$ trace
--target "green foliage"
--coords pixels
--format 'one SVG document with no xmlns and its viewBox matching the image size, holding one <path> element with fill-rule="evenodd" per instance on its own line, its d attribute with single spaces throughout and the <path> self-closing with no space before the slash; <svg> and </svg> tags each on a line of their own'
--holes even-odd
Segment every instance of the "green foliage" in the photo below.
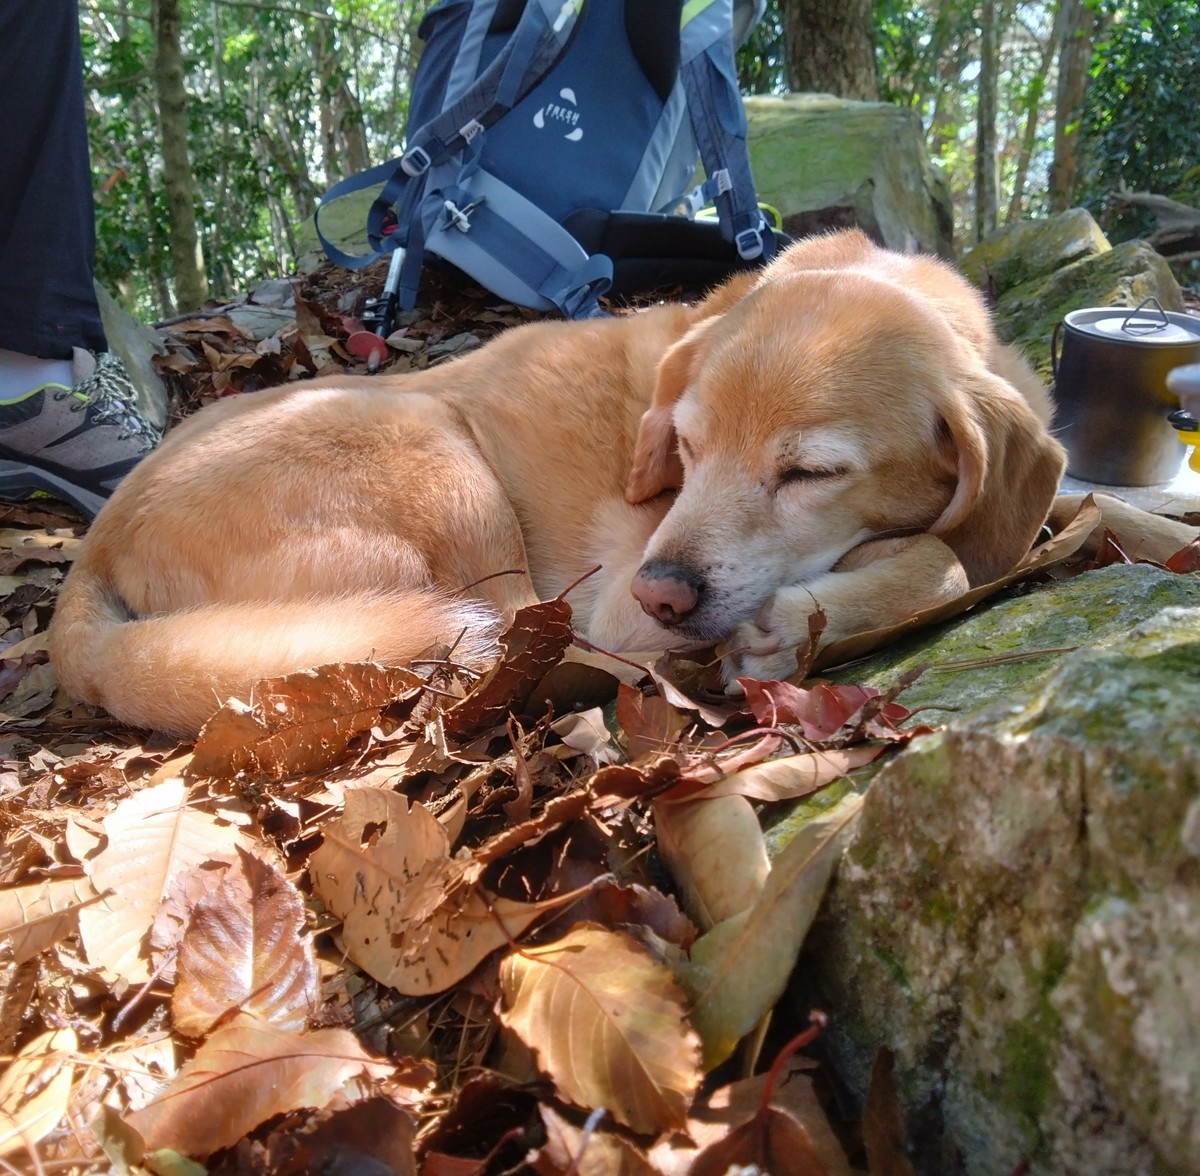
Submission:
<svg viewBox="0 0 1200 1176">
<path fill-rule="evenodd" d="M 783 92 L 787 87 L 787 79 L 783 16 L 779 0 L 768 0 L 763 16 L 738 52 L 737 59 L 739 83 L 744 94 L 771 94 Z"/>
<path fill-rule="evenodd" d="M 1108 33 L 1097 45 L 1081 132 L 1084 173 L 1080 196 L 1116 241 L 1143 235 L 1153 228 L 1153 219 L 1143 210 L 1125 210 L 1110 216 L 1106 211 L 1108 194 L 1124 183 L 1129 189 L 1174 194 L 1189 202 L 1197 195 L 1186 179 L 1200 161 L 1200 7 L 1192 0 L 1102 0 Z"/>
<path fill-rule="evenodd" d="M 197 216 L 210 284 L 216 298 L 243 289 L 258 278 L 293 269 L 293 226 L 309 214 L 330 180 L 395 153 L 404 122 L 416 19 L 426 3 L 402 3 L 398 21 L 395 0 L 296 0 L 247 3 L 230 0 L 184 0 L 182 39 L 187 71 L 189 146 L 197 188 Z M 148 318 L 172 313 L 171 274 L 154 81 L 153 0 L 127 0 L 120 10 L 99 0 L 83 0 L 80 17 L 89 87 L 89 131 L 96 196 L 97 276 L 130 307 Z"/>
</svg>

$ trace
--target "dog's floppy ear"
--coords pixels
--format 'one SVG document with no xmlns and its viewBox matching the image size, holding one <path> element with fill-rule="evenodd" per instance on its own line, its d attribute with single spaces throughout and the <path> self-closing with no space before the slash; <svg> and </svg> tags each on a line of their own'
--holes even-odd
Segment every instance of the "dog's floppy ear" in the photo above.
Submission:
<svg viewBox="0 0 1200 1176">
<path fill-rule="evenodd" d="M 957 459 L 958 483 L 953 499 L 930 529 L 956 553 L 973 587 L 989 582 L 1009 572 L 1030 549 L 1054 499 L 1066 461 L 1062 447 L 1052 439 L 1023 398 L 1007 382 L 989 372 L 972 378 L 971 393 L 943 406 L 943 415 Z"/>
<path fill-rule="evenodd" d="M 626 499 L 631 505 L 647 501 L 667 489 L 676 489 L 682 485 L 683 473 L 673 421 L 674 406 L 690 383 L 700 348 L 697 332 L 692 330 L 666 352 L 658 367 L 655 392 L 651 405 L 642 416 L 635 444 L 632 466 L 625 489 Z"/>
</svg>

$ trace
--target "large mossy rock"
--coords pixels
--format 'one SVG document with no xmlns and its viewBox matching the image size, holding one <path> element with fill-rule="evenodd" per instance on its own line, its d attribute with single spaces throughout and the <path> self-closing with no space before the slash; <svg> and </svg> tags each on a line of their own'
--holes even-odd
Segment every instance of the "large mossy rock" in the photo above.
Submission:
<svg viewBox="0 0 1200 1176">
<path fill-rule="evenodd" d="M 884 103 L 855 102 L 817 93 L 746 98 L 750 155 L 760 199 L 781 211 L 785 230 L 797 237 L 825 229 L 859 226 L 883 245 L 905 251 L 923 251 L 953 257 L 953 213 L 947 185 L 928 159 L 921 123 L 915 112 Z"/>
<path fill-rule="evenodd" d="M 1182 294 L 1166 260 L 1145 241 L 1130 241 L 1112 248 L 1087 210 L 1075 209 L 1044 220 L 1018 222 L 1004 228 L 964 255 L 959 264 L 965 275 L 994 299 L 994 319 L 1003 340 L 1017 344 L 1046 380 L 1052 380 L 1052 338 L 1056 326 L 1073 310 L 1110 305 L 1134 307 L 1152 296 L 1167 310 L 1183 310 Z"/>
<path fill-rule="evenodd" d="M 1060 267 L 1107 252 L 1111 246 L 1091 214 L 1079 207 L 1047 219 L 1019 221 L 1006 225 L 964 254 L 959 264 L 964 275 L 978 287 L 987 291 L 995 299 L 1002 298 L 1010 289 L 1028 282 L 1047 277 Z"/>
<path fill-rule="evenodd" d="M 1009 599 L 859 668 L 858 680 L 893 680 L 898 670 L 920 662 L 934 666 L 903 700 L 962 709 L 941 732 L 918 739 L 878 773 L 869 789 L 861 820 L 798 968 L 805 1008 L 815 1000 L 833 1016 L 826 1040 L 843 1079 L 861 1097 L 876 1050 L 892 1050 L 915 1161 L 922 1172 L 1007 1176 L 1026 1160 L 1033 1174 L 1108 1176 L 1200 1172 L 1200 581 L 1149 567 L 1109 568 Z M 1023 656 L 1053 646 L 1075 646 L 1074 652 Z"/>
</svg>

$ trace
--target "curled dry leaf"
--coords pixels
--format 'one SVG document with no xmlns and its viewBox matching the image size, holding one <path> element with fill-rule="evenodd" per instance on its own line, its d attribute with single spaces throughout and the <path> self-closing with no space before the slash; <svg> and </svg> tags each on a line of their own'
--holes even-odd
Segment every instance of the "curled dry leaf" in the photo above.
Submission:
<svg viewBox="0 0 1200 1176">
<path fill-rule="evenodd" d="M 466 879 L 480 868 L 450 859 L 447 833 L 427 809 L 394 793 L 368 789 L 348 792 L 343 817 L 323 828 L 324 841 L 309 859 L 313 888 L 329 910 L 343 920 L 343 936 L 349 957 L 375 979 L 407 995 L 424 995 L 444 990 L 474 969 L 488 954 L 519 936 L 539 915 L 574 900 L 568 893 L 540 903 L 522 903 L 487 895 Z"/>
<path fill-rule="evenodd" d="M 539 1063 L 565 1097 L 583 1108 L 607 1108 L 617 1121 L 644 1135 L 682 1127 L 700 1079 L 697 1038 L 685 1019 L 683 996 L 669 971 L 628 935 L 581 924 L 559 941 L 511 954 L 501 963 L 502 1019 L 536 1055 Z"/>
<path fill-rule="evenodd" d="M 242 849 L 216 892 L 197 901 L 179 950 L 176 985 L 171 999 L 175 1028 L 188 1037 L 202 1036 L 230 1012 L 240 1009 L 282 1029 L 303 1030 L 319 1000 L 318 972 L 311 939 L 304 932 L 306 918 L 302 897 L 278 870 Z"/>
<path fill-rule="evenodd" d="M 207 860 L 232 861 L 239 838 L 238 830 L 186 805 L 186 788 L 178 778 L 138 792 L 120 803 L 103 823 L 108 840 L 107 848 L 84 864 L 101 899 L 79 911 L 80 931 L 88 961 L 132 984 L 149 979 L 147 935 L 158 907 L 175 877 Z"/>
<path fill-rule="evenodd" d="M 519 713 L 538 684 L 561 659 L 573 640 L 570 606 L 560 598 L 524 607 L 516 612 L 512 625 L 499 639 L 504 654 L 490 672 L 481 679 L 467 697 L 449 709 L 444 716 L 445 732 L 456 739 L 464 740 L 504 721 L 510 713 Z"/>
<path fill-rule="evenodd" d="M 35 956 L 75 930 L 78 913 L 84 906 L 97 900 L 97 893 L 89 878 L 50 879 L 0 892 L 0 941 L 11 941 L 14 961 L 18 965 Z"/>
<path fill-rule="evenodd" d="M 762 892 L 753 907 L 714 927 L 696 941 L 681 981 L 692 1000 L 691 1017 L 703 1040 L 705 1069 L 710 1069 L 729 1056 L 740 1039 L 753 1028 L 774 1005 L 782 993 L 806 935 L 822 899 L 840 849 L 840 835 L 861 810 L 862 797 L 851 793 L 826 814 L 802 827 L 774 861 Z"/>
<path fill-rule="evenodd" d="M 424 679 L 408 669 L 364 663 L 338 663 L 261 682 L 252 689 L 249 704 L 232 699 L 210 719 L 199 736 L 188 772 L 190 778 L 223 778 L 246 772 L 277 778 L 318 771 L 340 761 L 351 739 L 376 724 L 384 707 L 397 700 L 414 702 L 426 685 Z"/>
<path fill-rule="evenodd" d="M 1090 494 L 1083 501 L 1075 518 L 1056 535 L 1046 542 L 1035 547 L 1017 567 L 999 579 L 972 589 L 955 599 L 916 613 L 906 621 L 896 625 L 857 633 L 829 644 L 815 657 L 813 669 L 837 666 L 855 660 L 916 630 L 954 617 L 1006 586 L 1067 558 L 1079 550 L 1102 521 L 1101 510 Z"/>
<path fill-rule="evenodd" d="M 66 1112 L 74 1074 L 72 1058 L 77 1048 L 77 1040 L 73 1029 L 64 1029 L 42 1034 L 27 1044 L 0 1075 L 0 1157 L 21 1149 L 31 1153 L 35 1145 L 52 1131 Z"/>
<path fill-rule="evenodd" d="M 881 692 L 875 688 L 819 682 L 810 687 L 796 686 L 789 682 L 739 679 L 745 690 L 746 702 L 758 722 L 766 726 L 791 725 L 798 726 L 807 740 L 820 743 L 833 738 L 866 704 L 880 696 Z M 897 723 L 908 716 L 907 708 L 889 702 L 882 712 Z"/>
<path fill-rule="evenodd" d="M 663 860 L 681 892 L 685 911 L 704 931 L 752 907 L 761 892 L 771 868 L 759 820 L 749 800 L 740 795 L 732 794 L 710 799 L 654 802 L 654 822 L 658 847 Z"/>
<path fill-rule="evenodd" d="M 251 1016 L 239 1016 L 234 1022 L 215 1031 L 160 1096 L 125 1119 L 142 1136 L 148 1152 L 167 1148 L 199 1159 L 232 1145 L 268 1118 L 303 1108 L 322 1108 L 354 1078 L 369 1077 L 383 1080 L 393 1068 L 367 1055 L 351 1032 L 339 1029 L 324 1029 L 301 1035 L 259 1022 Z"/>
</svg>

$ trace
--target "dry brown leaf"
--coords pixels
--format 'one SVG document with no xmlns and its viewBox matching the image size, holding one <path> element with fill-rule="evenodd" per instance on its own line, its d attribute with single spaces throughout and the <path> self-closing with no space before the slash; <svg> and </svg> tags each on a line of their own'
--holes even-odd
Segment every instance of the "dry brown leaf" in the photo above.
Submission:
<svg viewBox="0 0 1200 1176">
<path fill-rule="evenodd" d="M 302 1035 L 267 1025 L 247 1015 L 215 1031 L 162 1094 L 140 1110 L 126 1116 L 126 1122 L 142 1135 L 148 1152 L 167 1148 L 200 1159 L 233 1144 L 268 1118 L 302 1108 L 323 1108 L 350 1080 L 365 1076 L 383 1079 L 393 1068 L 366 1055 L 353 1034 L 343 1029 L 325 1029 Z"/>
<path fill-rule="evenodd" d="M 504 654 L 490 672 L 478 682 L 469 695 L 444 713 L 444 721 L 446 733 L 458 740 L 464 740 L 493 726 L 500 725 L 510 713 L 520 713 L 531 694 L 545 676 L 561 659 L 573 640 L 570 606 L 560 598 L 525 607 L 517 611 L 512 624 L 499 640 Z"/>
<path fill-rule="evenodd" d="M 197 901 L 180 948 L 176 984 L 171 1001 L 175 1027 L 187 1037 L 203 1036 L 232 1011 L 240 1009 L 282 1029 L 304 1030 L 319 1000 L 318 974 L 311 938 L 304 933 L 306 918 L 302 897 L 278 870 L 242 849 L 237 863 L 228 870 L 218 891 Z"/>
<path fill-rule="evenodd" d="M 750 908 L 759 896 L 772 867 L 758 818 L 750 802 L 743 795 L 731 794 L 711 799 L 675 801 L 656 800 L 653 809 L 658 848 L 664 862 L 680 890 L 685 911 L 704 931 Z"/>
<path fill-rule="evenodd" d="M 699 1082 L 698 1042 L 685 1017 L 683 996 L 668 969 L 655 961 L 643 947 L 627 935 L 581 924 L 556 942 L 511 954 L 502 962 L 500 979 L 505 1005 L 500 1017 L 537 1056 L 539 1067 L 550 1076 L 563 1096 L 585 1109 L 607 1108 L 615 1119 L 642 1134 L 682 1127 Z"/>
<path fill-rule="evenodd" d="M 646 695 L 640 690 L 622 683 L 618 689 L 616 713 L 617 720 L 625 735 L 628 758 L 635 762 L 644 755 L 660 754 L 670 750 L 678 741 L 683 730 L 691 720 L 691 715 L 672 705 L 660 694 Z"/>
<path fill-rule="evenodd" d="M 188 771 L 189 778 L 225 778 L 244 772 L 276 778 L 318 771 L 341 760 L 351 739 L 375 725 L 383 708 L 397 699 L 415 701 L 425 686 L 425 680 L 408 669 L 364 663 L 338 663 L 259 682 L 251 691 L 249 703 L 231 700 L 210 719 L 199 736 Z"/>
<path fill-rule="evenodd" d="M 689 1171 L 689 1176 L 723 1176 L 732 1169 L 744 1168 L 777 1176 L 830 1176 L 816 1153 L 804 1127 L 792 1116 L 774 1107 L 768 1107 L 761 1113 L 734 1128 L 729 1134 L 704 1148 L 696 1157 Z"/>
<path fill-rule="evenodd" d="M 803 826 L 775 859 L 760 896 L 751 908 L 712 928 L 693 944 L 689 966 L 680 979 L 692 1000 L 691 1018 L 703 1041 L 705 1067 L 709 1070 L 731 1054 L 738 1041 L 768 1013 L 783 991 L 805 937 L 821 901 L 840 850 L 840 835 L 861 809 L 862 798 L 852 792 L 827 813 Z"/>
<path fill-rule="evenodd" d="M 10 1062 L 0 1076 L 0 1155 L 7 1155 L 21 1148 L 31 1153 L 35 1145 L 52 1131 L 66 1112 L 74 1074 L 74 1065 L 71 1059 L 77 1048 L 77 1037 L 72 1029 L 63 1029 L 42 1034 L 33 1040 Z"/>
<path fill-rule="evenodd" d="M 546 1143 L 529 1157 L 527 1165 L 541 1176 L 565 1176 L 568 1172 L 575 1176 L 655 1176 L 656 1170 L 642 1153 L 627 1138 L 599 1128 L 586 1130 L 571 1123 L 549 1105 L 542 1104 L 538 1107 L 546 1132 Z"/>
<path fill-rule="evenodd" d="M 863 1142 L 868 1158 L 870 1176 L 915 1176 L 915 1168 L 905 1149 L 905 1127 L 894 1075 L 894 1055 L 885 1048 L 876 1052 L 871 1071 L 862 1119 Z"/>
<path fill-rule="evenodd" d="M 84 865 L 101 899 L 79 911 L 80 932 L 88 960 L 122 980 L 135 984 L 149 978 L 147 935 L 157 909 L 173 878 L 206 860 L 232 861 L 240 837 L 235 827 L 220 824 L 209 815 L 187 807 L 185 783 L 177 778 L 139 792 L 122 801 L 103 822 L 108 841 L 107 847 Z"/>
<path fill-rule="evenodd" d="M 11 940 L 14 961 L 18 964 L 32 958 L 76 929 L 79 909 L 97 899 L 97 893 L 89 878 L 50 879 L 0 892 L 0 940 Z"/>
<path fill-rule="evenodd" d="M 690 801 L 736 794 L 750 799 L 770 802 L 797 799 L 812 793 L 845 775 L 852 770 L 872 762 L 887 748 L 884 744 L 865 744 L 846 748 L 808 752 L 766 761 L 741 770 L 690 796 Z"/>
<path fill-rule="evenodd" d="M 349 791 L 343 816 L 323 828 L 324 841 L 309 860 L 314 892 L 343 922 L 343 935 L 349 957 L 375 979 L 407 995 L 424 995 L 444 990 L 474 969 L 488 954 L 520 935 L 539 915 L 573 900 L 573 895 L 561 895 L 542 903 L 528 904 L 486 895 L 476 886 L 463 883 L 471 864 L 450 860 L 447 833 L 427 809 L 396 794 L 371 789 Z"/>
</svg>

